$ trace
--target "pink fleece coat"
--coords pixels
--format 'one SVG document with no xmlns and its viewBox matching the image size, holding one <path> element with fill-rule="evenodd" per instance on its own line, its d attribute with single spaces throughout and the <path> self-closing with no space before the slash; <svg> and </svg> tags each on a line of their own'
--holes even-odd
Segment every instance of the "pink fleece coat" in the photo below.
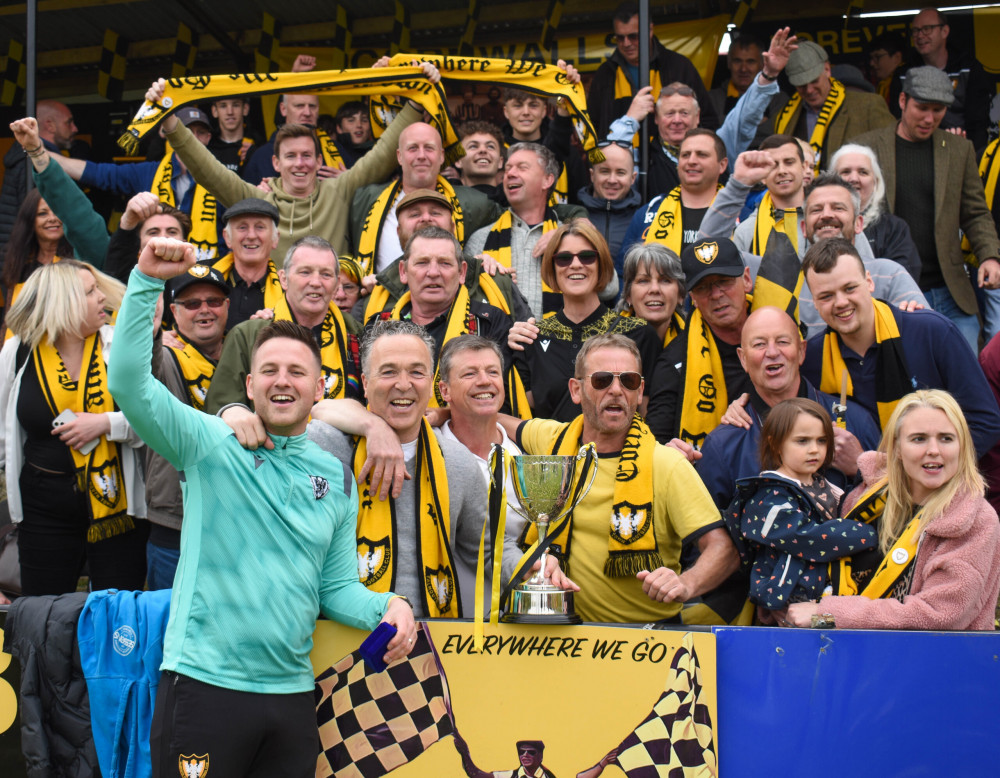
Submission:
<svg viewBox="0 0 1000 778">
<path fill-rule="evenodd" d="M 963 630 L 993 630 L 995 613 L 1000 585 L 1000 522 L 996 512 L 982 495 L 958 494 L 941 515 L 927 525 L 918 548 L 910 591 L 901 601 L 894 599 L 871 600 L 862 596 L 828 597 L 821 600 L 819 612 L 833 614 L 837 627 L 879 629 Z M 883 454 L 868 452 L 859 457 L 859 466 L 867 487 L 885 474 L 886 460 Z M 859 491 L 849 497 L 849 505 L 859 496 Z"/>
</svg>

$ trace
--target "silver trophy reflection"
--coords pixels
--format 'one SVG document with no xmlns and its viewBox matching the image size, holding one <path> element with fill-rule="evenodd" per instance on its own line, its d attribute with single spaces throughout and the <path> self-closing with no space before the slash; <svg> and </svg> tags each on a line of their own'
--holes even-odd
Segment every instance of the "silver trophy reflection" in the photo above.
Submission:
<svg viewBox="0 0 1000 778">
<path fill-rule="evenodd" d="M 544 543 L 550 526 L 569 514 L 588 492 L 596 475 L 597 467 L 592 446 L 585 446 L 574 456 L 544 455 L 517 455 L 510 457 L 509 478 L 522 510 L 510 503 L 509 507 L 528 521 L 537 524 L 539 542 Z M 511 590 L 509 606 L 502 621 L 518 623 L 573 624 L 582 622 L 573 607 L 573 592 L 555 587 L 544 573 L 548 554 L 545 550 L 540 557 L 540 568 L 531 579 L 516 586 Z M 586 479 L 586 483 L 578 483 L 577 470 Z M 589 460 L 589 467 L 581 466 Z"/>
</svg>

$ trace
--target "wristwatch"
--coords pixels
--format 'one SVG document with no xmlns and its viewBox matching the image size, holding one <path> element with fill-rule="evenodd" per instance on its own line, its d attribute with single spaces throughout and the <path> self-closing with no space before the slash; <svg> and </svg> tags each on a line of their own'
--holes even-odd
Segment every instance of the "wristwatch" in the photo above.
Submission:
<svg viewBox="0 0 1000 778">
<path fill-rule="evenodd" d="M 774 76 L 770 76 L 762 69 L 759 74 L 768 81 L 773 82 L 777 80 L 780 74 L 775 74 Z"/>
<path fill-rule="evenodd" d="M 814 614 L 811 618 L 811 628 L 828 629 L 836 628 L 834 616 L 831 614 Z"/>
</svg>

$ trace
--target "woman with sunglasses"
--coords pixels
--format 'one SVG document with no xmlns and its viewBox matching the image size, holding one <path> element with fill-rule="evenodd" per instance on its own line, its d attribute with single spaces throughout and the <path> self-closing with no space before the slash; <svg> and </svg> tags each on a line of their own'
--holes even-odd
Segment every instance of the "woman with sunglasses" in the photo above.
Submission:
<svg viewBox="0 0 1000 778">
<path fill-rule="evenodd" d="M 680 259 L 674 251 L 659 243 L 640 243 L 635 245 L 625 254 L 623 295 L 616 308 L 621 315 L 639 317 L 655 328 L 663 347 L 667 346 L 685 326 L 684 317 L 676 310 L 686 294 L 685 278 Z"/>
<path fill-rule="evenodd" d="M 14 335 L 0 353 L 0 413 L 4 414 L 0 465 L 5 466 L 8 502 L 12 522 L 19 525 L 18 539 L 22 589 L 27 596 L 75 592 L 84 563 L 88 565 L 92 589 L 143 589 L 146 573 L 145 547 L 148 530 L 146 511 L 144 487 L 136 452 L 143 444 L 116 406 L 108 390 L 106 366 L 113 334 L 108 311 L 118 308 L 125 288 L 119 282 L 81 262 L 69 259 L 40 267 L 30 275 L 6 319 Z"/>
<path fill-rule="evenodd" d="M 655 329 L 640 318 L 619 315 L 602 304 L 598 295 L 615 273 L 607 244 L 592 224 L 585 219 L 575 219 L 557 228 L 542 257 L 541 276 L 546 285 L 562 294 L 563 306 L 560 311 L 536 324 L 531 320 L 515 324 L 508 341 L 514 352 L 514 364 L 526 391 L 528 403 L 534 416 L 569 422 L 579 415 L 580 409 L 569 396 L 568 381 L 574 374 L 575 359 L 584 341 L 595 335 L 613 332 L 620 333 L 636 341 L 647 377 L 651 372 L 662 343 Z"/>
</svg>

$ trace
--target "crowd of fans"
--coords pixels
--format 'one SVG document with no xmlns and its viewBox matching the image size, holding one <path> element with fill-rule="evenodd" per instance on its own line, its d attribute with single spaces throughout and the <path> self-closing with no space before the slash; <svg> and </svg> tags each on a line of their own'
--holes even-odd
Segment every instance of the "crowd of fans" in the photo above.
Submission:
<svg viewBox="0 0 1000 778">
<path fill-rule="evenodd" d="M 479 107 L 468 88 L 456 121 L 465 156 L 448 168 L 439 132 L 409 103 L 375 141 L 365 101 L 349 100 L 333 116 L 321 115 L 315 94 L 287 94 L 279 101 L 278 128 L 266 141 L 247 124 L 249 98 L 234 96 L 183 108 L 161 122 L 165 151 L 147 162 L 111 165 L 65 155 L 77 130 L 68 106 L 49 100 L 11 126 L 19 146 L 7 157 L 0 207 L 6 345 L 0 359 L 7 503 L 19 533 L 23 593 L 68 593 L 86 571 L 94 588 L 171 588 L 184 545 L 183 476 L 135 432 L 107 380 L 114 316 L 140 252 L 154 239 L 187 240 L 199 263 L 167 285 L 152 363 L 154 373 L 184 404 L 224 418 L 249 447 L 265 442 L 247 390 L 256 342 L 271 321 L 293 321 L 311 331 L 319 349 L 324 383 L 309 432 L 363 487 L 357 535 L 360 580 L 376 588 L 389 557 L 393 590 L 409 597 L 418 616 L 472 616 L 478 538 L 487 515 L 488 453 L 495 442 L 511 452 L 564 453 L 592 441 L 601 455 L 597 482 L 553 547 L 551 579 L 578 591 L 577 607 L 586 621 L 801 624 L 835 617 L 837 626 L 992 628 L 1000 570 L 995 507 L 1000 493 L 1000 291 L 995 158 L 985 72 L 973 57 L 950 48 L 947 17 L 925 8 L 911 22 L 911 45 L 888 33 L 870 42 L 868 74 L 831 62 L 824 48 L 779 29 L 769 43 L 740 34 L 728 52 L 729 78 L 709 92 L 691 62 L 650 35 L 650 87 L 638 88 L 639 26 L 635 5 L 623 2 L 611 20 L 616 48 L 589 83 L 588 108 L 603 159 L 587 164 L 566 108 L 532 93 L 507 88 Z M 130 198 L 111 235 L 81 187 Z M 512 519 L 503 564 L 508 576 L 534 536 Z M 845 541 L 820 557 L 798 548 L 806 538 L 837 531 Z M 892 583 L 857 600 L 890 559 L 906 558 Z M 433 544 L 445 575 L 433 584 L 418 568 Z M 640 193 L 637 158 L 648 143 L 647 201 Z M 426 496 L 447 504 L 450 531 Z M 959 532 L 951 527 L 960 511 L 975 523 Z M 25 156 L 37 188 L 24 191 Z M 314 69 L 313 57 L 300 56 L 294 70 Z M 560 62 L 571 83 L 581 74 Z M 146 96 L 159 101 L 162 80 Z"/>
</svg>

